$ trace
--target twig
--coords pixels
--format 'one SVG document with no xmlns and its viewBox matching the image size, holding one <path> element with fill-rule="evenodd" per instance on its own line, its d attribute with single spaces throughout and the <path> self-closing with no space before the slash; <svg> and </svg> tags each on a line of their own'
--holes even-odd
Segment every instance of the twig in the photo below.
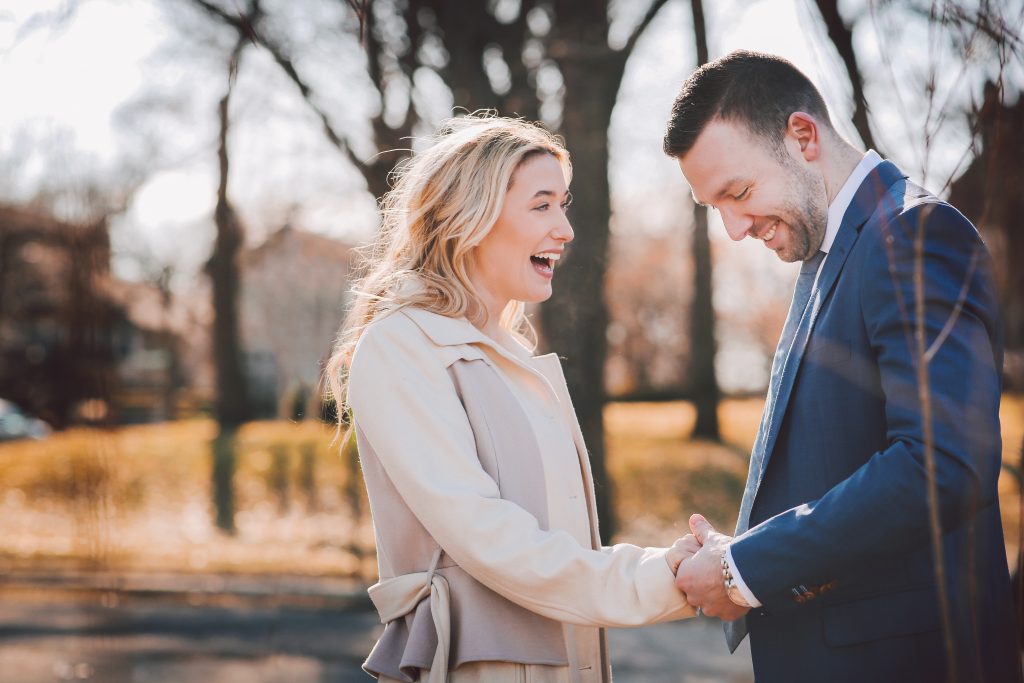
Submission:
<svg viewBox="0 0 1024 683">
<path fill-rule="evenodd" d="M 923 209 L 920 213 L 914 241 L 915 262 L 914 267 L 914 283 L 916 324 L 915 335 L 918 361 L 917 368 L 918 394 L 921 408 L 924 455 L 927 479 L 927 493 L 930 530 L 942 628 L 945 644 L 949 680 L 955 682 L 957 678 L 957 662 L 943 548 L 943 536 L 940 518 L 933 427 L 933 415 L 930 391 L 929 364 L 926 358 L 926 342 L 924 259 L 925 224 L 930 211 Z"/>
<path fill-rule="evenodd" d="M 979 247 L 973 253 L 953 311 L 947 319 L 943 328 L 924 354 L 924 360 L 925 364 L 929 363 L 941 347 L 952 330 L 962 310 L 981 252 Z"/>
</svg>

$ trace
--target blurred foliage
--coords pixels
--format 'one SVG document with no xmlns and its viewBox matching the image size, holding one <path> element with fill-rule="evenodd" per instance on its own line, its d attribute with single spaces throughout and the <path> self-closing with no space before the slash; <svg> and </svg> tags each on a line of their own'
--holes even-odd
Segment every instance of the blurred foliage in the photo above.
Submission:
<svg viewBox="0 0 1024 683">
<path fill-rule="evenodd" d="M 216 530 L 213 514 L 211 449 L 218 430 L 213 420 L 201 419 L 109 430 L 75 428 L 40 441 L 27 440 L 0 444 L 0 572 L 82 570 L 265 573 L 359 578 L 368 581 L 376 580 L 373 531 L 352 438 L 342 444 L 334 428 L 315 421 L 249 423 L 236 432 L 235 502 L 237 533 L 229 536 Z M 615 540 L 661 546 L 688 532 L 686 519 L 692 512 L 703 512 L 721 531 L 732 531 L 745 479 L 748 457 L 761 413 L 761 399 L 732 399 L 720 407 L 724 444 L 689 440 L 696 416 L 691 403 L 612 403 L 605 409 L 610 472 L 615 482 L 621 528 Z M 1012 463 L 1024 434 L 1024 395 L 1007 394 L 1001 407 L 1005 459 Z M 1019 489 L 1014 477 L 1007 471 L 999 483 L 1007 542 L 1017 539 Z M 1015 558 L 1016 546 L 1007 549 Z"/>
</svg>

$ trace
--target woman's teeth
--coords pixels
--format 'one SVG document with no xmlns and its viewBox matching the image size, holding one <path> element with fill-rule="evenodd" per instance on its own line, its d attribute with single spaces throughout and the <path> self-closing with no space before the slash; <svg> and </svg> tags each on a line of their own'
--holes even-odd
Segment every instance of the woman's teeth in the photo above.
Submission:
<svg viewBox="0 0 1024 683">
<path fill-rule="evenodd" d="M 555 264 L 560 258 L 561 254 L 554 252 L 542 252 L 537 254 L 532 255 L 531 259 L 535 265 L 539 266 L 549 271 L 553 269 Z"/>
</svg>

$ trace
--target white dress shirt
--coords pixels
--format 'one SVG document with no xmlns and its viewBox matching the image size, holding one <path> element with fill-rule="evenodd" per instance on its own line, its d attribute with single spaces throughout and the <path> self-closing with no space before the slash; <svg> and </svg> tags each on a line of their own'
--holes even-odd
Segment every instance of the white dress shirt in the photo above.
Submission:
<svg viewBox="0 0 1024 683">
<path fill-rule="evenodd" d="M 871 171 L 884 160 L 873 150 L 868 150 L 842 186 L 829 206 L 825 234 L 819 250 L 826 253 L 826 257 L 822 261 L 822 265 L 827 259 L 827 255 L 837 235 L 843 219 L 857 190 Z M 733 559 L 730 546 L 726 550 L 726 556 L 735 585 L 751 607 L 760 607 L 762 603 L 757 599 L 742 578 L 738 567 Z M 819 265 L 819 275 L 823 266 Z"/>
</svg>

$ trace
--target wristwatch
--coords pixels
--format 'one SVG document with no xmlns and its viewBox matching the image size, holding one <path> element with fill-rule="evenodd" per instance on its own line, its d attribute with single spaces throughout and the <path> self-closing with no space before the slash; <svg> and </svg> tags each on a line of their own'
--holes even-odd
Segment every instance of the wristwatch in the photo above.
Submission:
<svg viewBox="0 0 1024 683">
<path fill-rule="evenodd" d="M 727 558 L 727 554 L 723 552 L 721 559 L 722 573 L 727 596 L 733 603 L 743 607 L 752 607 L 746 599 L 736 584 Z"/>
</svg>

